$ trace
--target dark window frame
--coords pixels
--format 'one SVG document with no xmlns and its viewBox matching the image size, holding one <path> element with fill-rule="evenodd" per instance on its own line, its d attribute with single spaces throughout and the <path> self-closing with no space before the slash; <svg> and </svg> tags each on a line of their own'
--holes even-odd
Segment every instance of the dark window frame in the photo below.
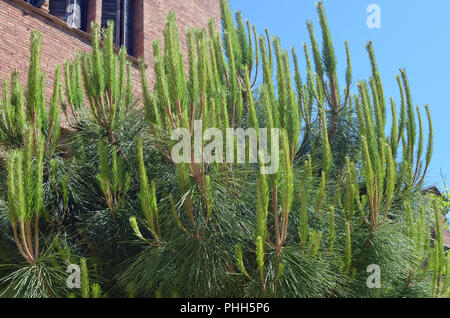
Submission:
<svg viewBox="0 0 450 318">
<path fill-rule="evenodd" d="M 108 20 L 113 20 L 115 24 L 114 41 L 114 45 L 118 48 L 122 46 L 122 45 L 126 46 L 129 55 L 133 55 L 133 32 L 133 12 L 134 8 L 133 4 L 131 0 L 102 0 L 102 11 L 101 26 L 106 28 Z"/>
<path fill-rule="evenodd" d="M 67 14 L 66 12 L 67 8 L 74 0 L 49 0 L 49 13 L 64 21 L 67 21 Z M 87 0 L 75 0 L 80 6 L 81 10 L 81 25 L 79 29 L 86 32 L 87 28 Z"/>
</svg>

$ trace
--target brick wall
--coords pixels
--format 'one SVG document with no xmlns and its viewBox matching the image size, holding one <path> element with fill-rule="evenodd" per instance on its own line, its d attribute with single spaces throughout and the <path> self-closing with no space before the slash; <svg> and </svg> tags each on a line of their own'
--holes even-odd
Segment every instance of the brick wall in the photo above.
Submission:
<svg viewBox="0 0 450 318">
<path fill-rule="evenodd" d="M 72 58 L 77 51 L 91 49 L 89 35 L 79 30 L 70 29 L 64 22 L 50 15 L 43 10 L 35 8 L 20 0 L 0 0 L 0 78 L 9 78 L 12 69 L 19 69 L 21 82 L 26 83 L 29 57 L 30 30 L 38 29 L 43 35 L 43 45 L 41 63 L 41 68 L 47 75 L 47 100 L 50 99 L 53 83 L 53 73 L 56 66 L 68 58 Z M 162 39 L 162 32 L 167 13 L 172 10 L 176 12 L 181 34 L 185 32 L 188 27 L 205 27 L 208 19 L 213 16 L 218 21 L 220 14 L 218 0 L 135 0 L 134 6 L 143 10 L 135 10 L 135 54 L 144 57 L 146 62 L 149 66 L 149 82 L 153 83 L 152 61 L 153 57 L 151 46 L 154 39 Z M 89 0 L 88 19 L 100 22 L 101 0 Z M 140 82 L 136 62 L 132 67 L 133 77 L 133 84 L 138 97 L 140 93 Z"/>
<path fill-rule="evenodd" d="M 191 0 L 187 1 L 181 0 L 148 0 L 144 2 L 144 12 L 146 12 L 144 19 L 144 57 L 149 66 L 148 70 L 150 86 L 153 81 L 153 56 L 152 43 L 154 39 L 162 39 L 162 34 L 165 24 L 166 17 L 169 11 L 175 11 L 178 25 L 180 32 L 180 38 L 182 41 L 182 48 L 186 50 L 186 43 L 184 35 L 189 27 L 206 27 L 209 19 L 214 17 L 219 27 L 220 17 L 220 9 L 218 0 Z"/>
<path fill-rule="evenodd" d="M 133 54 L 136 56 L 144 56 L 144 0 L 134 0 L 132 6 L 133 4 L 133 29 L 134 33 L 133 38 Z"/>
<path fill-rule="evenodd" d="M 88 3 L 87 14 L 87 22 L 88 20 L 87 27 L 87 32 L 91 32 L 91 21 L 97 22 L 100 26 L 101 22 L 101 18 L 102 2 L 101 0 L 88 0 L 87 3 Z"/>
</svg>

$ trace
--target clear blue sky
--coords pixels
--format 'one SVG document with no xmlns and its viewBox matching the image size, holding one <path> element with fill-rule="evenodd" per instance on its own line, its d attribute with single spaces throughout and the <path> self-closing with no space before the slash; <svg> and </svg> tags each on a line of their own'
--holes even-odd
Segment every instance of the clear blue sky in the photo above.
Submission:
<svg viewBox="0 0 450 318">
<path fill-rule="evenodd" d="M 354 81 L 366 79 L 370 76 L 370 65 L 365 48 L 365 42 L 373 40 L 375 51 L 387 98 L 392 96 L 399 106 L 400 100 L 395 77 L 399 68 L 406 68 L 409 78 L 412 91 L 413 102 L 423 108 L 424 104 L 429 104 L 433 119 L 435 139 L 434 153 L 426 185 L 437 185 L 441 190 L 444 184 L 441 175 L 441 170 L 447 177 L 447 185 L 450 187 L 450 72 L 450 0 L 348 0 L 342 1 L 330 0 L 323 0 L 325 6 L 338 60 L 339 77 L 345 75 L 345 52 L 344 41 L 349 40 L 352 58 Z M 310 20 L 315 23 L 316 36 L 320 38 L 318 21 L 315 4 L 317 0 L 229 0 L 233 11 L 240 10 L 245 18 L 255 25 L 259 33 L 263 33 L 266 26 L 271 34 L 280 36 L 284 48 L 296 47 L 304 70 L 304 59 L 301 55 L 303 42 L 309 42 L 305 21 Z M 381 29 L 369 29 L 365 23 L 369 15 L 366 11 L 369 4 L 378 4 L 381 9 Z M 423 114 L 426 126 L 426 116 Z"/>
</svg>

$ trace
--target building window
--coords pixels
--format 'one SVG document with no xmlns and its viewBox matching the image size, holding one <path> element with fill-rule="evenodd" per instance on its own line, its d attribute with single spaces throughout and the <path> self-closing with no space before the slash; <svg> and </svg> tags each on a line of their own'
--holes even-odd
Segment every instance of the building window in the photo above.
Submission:
<svg viewBox="0 0 450 318">
<path fill-rule="evenodd" d="M 114 38 L 114 44 L 118 47 L 125 46 L 129 55 L 133 55 L 133 31 L 132 16 L 134 7 L 132 5 L 132 0 L 102 0 L 102 27 L 107 27 L 107 21 L 110 20 L 114 21 L 115 25 Z"/>
<path fill-rule="evenodd" d="M 28 3 L 36 7 L 40 8 L 44 2 L 44 0 L 24 0 Z"/>
<path fill-rule="evenodd" d="M 86 0 L 50 0 L 49 5 L 49 12 L 53 15 L 66 22 L 69 26 L 86 31 L 87 22 L 86 15 Z"/>
</svg>

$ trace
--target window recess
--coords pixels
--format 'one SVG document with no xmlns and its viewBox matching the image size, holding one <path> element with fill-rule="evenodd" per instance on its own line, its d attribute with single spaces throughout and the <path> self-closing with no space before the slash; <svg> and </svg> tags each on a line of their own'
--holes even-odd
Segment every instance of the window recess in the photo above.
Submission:
<svg viewBox="0 0 450 318">
<path fill-rule="evenodd" d="M 36 7 L 40 8 L 44 2 L 44 0 L 24 0 L 28 3 Z"/>
<path fill-rule="evenodd" d="M 132 20 L 133 8 L 131 0 L 102 0 L 102 27 L 106 27 L 109 20 L 114 21 L 115 28 L 114 33 L 114 43 L 116 47 L 125 46 L 129 55 L 133 55 L 133 25 Z"/>
<path fill-rule="evenodd" d="M 50 0 L 49 5 L 49 13 L 53 15 L 66 22 L 69 26 L 86 31 L 87 21 L 86 20 L 87 0 Z"/>
</svg>

